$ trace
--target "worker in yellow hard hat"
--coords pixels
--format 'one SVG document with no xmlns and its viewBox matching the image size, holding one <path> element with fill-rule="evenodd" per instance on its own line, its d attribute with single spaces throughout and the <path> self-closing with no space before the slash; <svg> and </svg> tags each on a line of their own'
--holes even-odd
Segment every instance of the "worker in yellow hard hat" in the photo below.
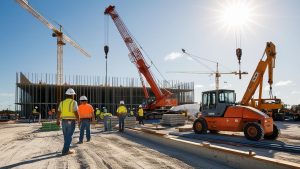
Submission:
<svg viewBox="0 0 300 169">
<path fill-rule="evenodd" d="M 117 109 L 117 113 L 119 120 L 119 130 L 120 132 L 124 132 L 124 122 L 127 115 L 127 109 L 123 100 L 121 100 L 120 103 L 119 107 Z"/>
<path fill-rule="evenodd" d="M 138 111 L 138 116 L 139 124 L 145 125 L 144 124 L 143 118 L 144 114 L 144 111 L 141 104 L 140 106 L 139 104 Z"/>
<path fill-rule="evenodd" d="M 79 118 L 77 110 L 78 110 L 78 106 L 76 100 L 75 102 L 74 98 L 76 94 L 75 92 L 72 88 L 68 88 L 66 92 L 66 99 L 60 102 L 58 109 L 57 121 L 57 125 L 60 125 L 60 119 L 62 119 L 62 129 L 64 137 L 64 144 L 62 152 L 62 155 L 66 155 L 74 153 L 75 152 L 70 150 L 70 145 L 72 142 L 72 138 L 75 128 L 75 123 L 77 119 L 77 122 Z"/>
</svg>

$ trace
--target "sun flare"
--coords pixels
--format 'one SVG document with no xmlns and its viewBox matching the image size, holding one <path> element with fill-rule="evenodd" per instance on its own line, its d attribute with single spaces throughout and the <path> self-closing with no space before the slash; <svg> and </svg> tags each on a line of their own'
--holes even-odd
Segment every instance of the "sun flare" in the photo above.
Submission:
<svg viewBox="0 0 300 169">
<path fill-rule="evenodd" d="M 223 1 L 227 3 L 221 4 L 221 8 L 219 14 L 219 19 L 220 21 L 223 25 L 224 26 L 230 29 L 239 30 L 246 28 L 244 27 L 249 27 L 250 23 L 253 22 L 253 18 L 255 11 L 254 13 L 254 8 L 250 2 L 249 1 L 237 0 L 233 1 Z"/>
</svg>

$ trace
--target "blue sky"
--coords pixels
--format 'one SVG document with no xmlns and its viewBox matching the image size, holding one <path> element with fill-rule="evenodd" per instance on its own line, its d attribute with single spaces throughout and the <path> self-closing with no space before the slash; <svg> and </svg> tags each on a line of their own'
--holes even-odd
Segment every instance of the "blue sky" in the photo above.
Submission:
<svg viewBox="0 0 300 169">
<path fill-rule="evenodd" d="M 68 34 L 86 50 L 91 54 L 93 58 L 86 58 L 74 48 L 67 44 L 64 48 L 64 75 L 94 75 L 105 76 L 105 62 L 103 49 L 104 39 L 104 9 L 110 4 L 115 5 L 118 12 L 130 31 L 142 46 L 152 60 L 168 80 L 195 81 L 195 101 L 200 101 L 201 91 L 214 89 L 214 77 L 208 75 L 176 74 L 166 73 L 170 71 L 209 71 L 204 66 L 180 54 L 182 48 L 195 55 L 218 61 L 222 65 L 220 69 L 224 72 L 239 70 L 235 54 L 236 43 L 234 31 L 222 23 L 219 18 L 227 3 L 238 3 L 238 1 L 196 0 L 157 0 L 147 1 L 129 0 L 125 1 L 91 0 L 87 1 L 81 0 L 29 0 L 30 4 L 38 11 L 48 19 L 52 19 L 63 25 Z M 300 1 L 294 0 L 269 0 L 263 1 L 253 0 L 249 2 L 251 9 L 251 22 L 246 24 L 241 34 L 243 54 L 242 59 L 242 70 L 250 73 L 239 80 L 237 76 L 225 75 L 221 77 L 221 88 L 228 88 L 235 89 L 237 93 L 237 99 L 240 100 L 243 95 L 265 47 L 266 41 L 271 41 L 277 46 L 277 57 L 274 75 L 274 82 L 273 93 L 287 104 L 300 104 L 300 79 L 298 73 L 300 69 L 299 64 L 300 59 L 297 49 L 300 49 L 299 39 L 300 35 L 300 15 L 299 11 Z M 15 80 L 15 72 L 36 73 L 56 73 L 56 39 L 51 37 L 51 31 L 21 7 L 13 0 L 0 0 L 0 7 L 1 33 L 0 50 L 1 59 L 0 110 L 14 104 Z M 110 48 L 108 66 L 108 75 L 119 77 L 139 77 L 136 68 L 128 59 L 128 51 L 110 17 L 109 20 L 109 44 Z M 205 62 L 209 67 L 214 68 L 213 64 Z M 268 90 L 264 90 L 264 95 L 268 97 Z M 153 73 L 159 77 L 157 72 L 152 68 Z M 264 86 L 267 86 L 266 76 Z"/>
</svg>

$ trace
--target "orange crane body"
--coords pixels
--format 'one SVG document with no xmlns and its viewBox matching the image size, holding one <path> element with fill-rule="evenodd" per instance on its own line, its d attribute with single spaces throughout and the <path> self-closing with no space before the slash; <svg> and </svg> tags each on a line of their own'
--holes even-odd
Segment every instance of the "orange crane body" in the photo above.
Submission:
<svg viewBox="0 0 300 169">
<path fill-rule="evenodd" d="M 115 9 L 115 6 L 111 6 L 107 7 L 104 13 L 106 15 L 110 15 L 117 28 L 127 47 L 129 51 L 129 55 L 131 62 L 135 64 L 140 74 L 142 74 L 150 85 L 151 89 L 155 96 L 155 101 L 148 104 L 144 105 L 144 109 L 149 110 L 154 110 L 166 107 L 170 107 L 178 105 L 177 99 L 172 98 L 173 93 L 170 92 L 166 90 L 162 91 L 157 84 L 149 68 L 150 68 L 148 64 L 146 62 L 140 49 L 131 36 L 127 28 L 123 22 Z M 149 96 L 141 76 L 141 80 L 143 87 L 144 93 L 146 98 L 149 98 Z"/>
</svg>

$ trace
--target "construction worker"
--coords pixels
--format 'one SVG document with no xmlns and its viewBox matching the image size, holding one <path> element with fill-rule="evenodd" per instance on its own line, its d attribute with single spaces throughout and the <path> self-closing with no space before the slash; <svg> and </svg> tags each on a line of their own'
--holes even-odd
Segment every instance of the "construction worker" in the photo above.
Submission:
<svg viewBox="0 0 300 169">
<path fill-rule="evenodd" d="M 111 118 L 112 114 L 107 112 L 107 111 L 106 107 L 103 111 L 104 121 L 104 131 L 110 131 L 111 129 Z"/>
<path fill-rule="evenodd" d="M 80 99 L 80 104 L 78 108 L 79 119 L 80 125 L 80 135 L 79 140 L 77 144 L 81 144 L 83 143 L 84 131 L 85 130 L 86 130 L 86 134 L 87 142 L 89 142 L 91 138 L 90 131 L 90 124 L 91 120 L 94 120 L 94 111 L 93 107 L 89 104 L 88 105 L 88 100 L 86 96 L 81 96 Z"/>
<path fill-rule="evenodd" d="M 120 132 L 124 132 L 124 122 L 127 115 L 127 109 L 123 100 L 121 100 L 120 103 L 119 107 L 117 109 L 117 114 L 119 118 L 119 130 Z"/>
<path fill-rule="evenodd" d="M 96 113 L 95 111 L 96 116 L 96 120 L 99 121 L 100 120 L 100 116 L 101 112 L 98 107 L 97 109 L 96 107 Z"/>
<path fill-rule="evenodd" d="M 144 124 L 143 120 L 144 112 L 142 106 L 143 105 L 139 105 L 138 110 L 138 116 L 139 124 L 145 125 Z"/>
<path fill-rule="evenodd" d="M 130 112 L 129 116 L 133 117 L 134 115 L 134 111 L 133 113 L 134 108 L 129 108 L 129 112 Z"/>
<path fill-rule="evenodd" d="M 75 123 L 77 119 L 77 122 L 79 118 L 77 110 L 78 110 L 78 106 L 76 100 L 75 102 L 74 98 L 76 94 L 75 91 L 71 88 L 69 88 L 66 92 L 66 99 L 60 102 L 58 109 L 57 120 L 57 125 L 60 125 L 60 119 L 62 119 L 62 127 L 64 138 L 64 145 L 62 151 L 62 155 L 74 154 L 74 151 L 70 150 L 70 145 L 72 142 L 72 136 L 74 132 L 75 128 Z"/>
<path fill-rule="evenodd" d="M 101 112 L 100 113 L 100 120 L 104 120 L 104 109 L 106 109 L 106 107 L 103 107 Z"/>
<path fill-rule="evenodd" d="M 30 114 L 29 117 L 28 123 L 30 124 L 32 120 L 34 123 L 34 118 L 36 117 L 34 117 L 37 111 L 37 107 L 34 107 L 34 108 Z"/>
<path fill-rule="evenodd" d="M 39 114 L 37 110 L 38 108 L 36 105 L 32 112 L 33 120 L 34 123 L 36 119 L 36 118 Z"/>
</svg>

